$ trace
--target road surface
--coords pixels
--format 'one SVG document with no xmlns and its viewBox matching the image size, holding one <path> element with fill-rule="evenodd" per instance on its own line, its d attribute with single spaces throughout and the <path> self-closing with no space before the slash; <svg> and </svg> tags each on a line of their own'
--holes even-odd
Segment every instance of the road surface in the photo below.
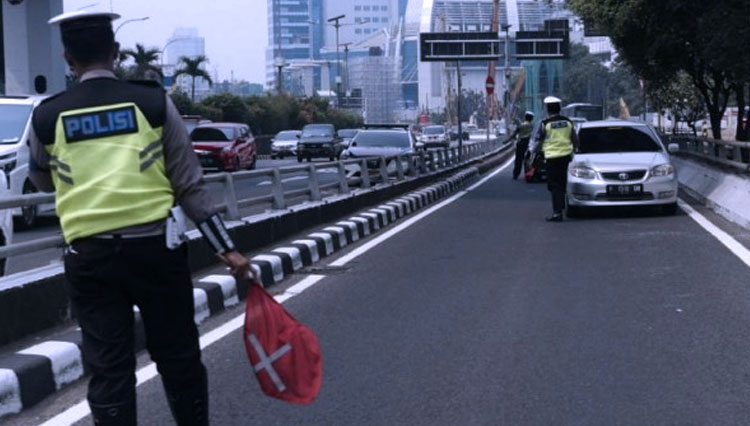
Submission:
<svg viewBox="0 0 750 426">
<path fill-rule="evenodd" d="M 303 271 L 273 292 L 300 280 L 316 283 L 284 305 L 318 334 L 324 355 L 324 383 L 318 399 L 312 406 L 293 406 L 262 396 L 248 365 L 239 328 L 224 325 L 224 336 L 203 351 L 210 378 L 212 424 L 227 425 L 599 425 L 745 425 L 750 417 L 750 342 L 750 290 L 747 264 L 683 211 L 670 217 L 646 210 L 606 211 L 583 219 L 546 223 L 551 201 L 544 185 L 513 181 L 507 168 L 477 187 L 451 198 L 430 214 L 420 211 L 421 218 L 343 266 Z M 172 425 L 158 377 L 138 387 L 139 419 L 143 425 Z M 12 426 L 28 424 L 53 416 L 85 397 L 85 385 L 78 384 L 9 422 Z M 238 306 L 200 327 L 203 334 L 243 314 Z M 711 216 L 720 226 L 747 246 L 749 234 Z M 140 365 L 148 364 L 147 356 L 140 356 Z"/>
</svg>

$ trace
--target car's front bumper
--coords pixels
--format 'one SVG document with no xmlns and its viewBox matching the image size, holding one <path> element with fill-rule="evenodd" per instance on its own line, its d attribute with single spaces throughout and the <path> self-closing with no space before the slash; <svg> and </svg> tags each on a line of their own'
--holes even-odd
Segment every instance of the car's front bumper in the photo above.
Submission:
<svg viewBox="0 0 750 426">
<path fill-rule="evenodd" d="M 659 205 L 676 203 L 678 194 L 678 182 L 676 174 L 662 177 L 648 177 L 644 179 L 629 181 L 615 181 L 598 179 L 583 179 L 568 175 L 567 192 L 568 205 L 575 206 L 619 206 L 628 205 L 632 206 L 645 205 Z M 623 195 L 608 195 L 607 190 L 608 185 L 642 185 L 642 192 L 637 194 Z"/>
<path fill-rule="evenodd" d="M 226 170 L 227 168 L 231 168 L 231 162 L 229 157 L 218 155 L 220 154 L 209 153 L 211 154 L 199 154 L 197 155 L 201 165 L 202 169 L 206 171 L 217 171 Z"/>
<path fill-rule="evenodd" d="M 299 145 L 297 149 L 299 156 L 304 157 L 331 157 L 336 156 L 336 151 L 335 147 L 331 145 L 311 144 L 306 144 L 304 145 Z"/>
<path fill-rule="evenodd" d="M 297 147 L 295 146 L 290 146 L 292 145 L 286 146 L 283 145 L 279 146 L 272 146 L 271 151 L 272 149 L 272 155 L 276 156 L 281 155 L 296 155 L 297 151 Z"/>
</svg>

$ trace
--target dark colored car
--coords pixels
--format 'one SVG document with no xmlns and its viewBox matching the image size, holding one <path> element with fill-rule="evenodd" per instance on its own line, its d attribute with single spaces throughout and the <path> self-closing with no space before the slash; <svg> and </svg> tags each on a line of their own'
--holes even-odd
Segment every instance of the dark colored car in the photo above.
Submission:
<svg viewBox="0 0 750 426">
<path fill-rule="evenodd" d="M 240 123 L 210 123 L 197 126 L 190 134 L 194 149 L 204 170 L 209 171 L 237 171 L 241 169 L 254 169 L 257 161 L 257 147 L 253 136 L 248 126 Z"/>
<path fill-rule="evenodd" d="M 341 146 L 339 145 L 340 139 L 336 134 L 334 126 L 330 124 L 310 124 L 303 127 L 302 132 L 297 148 L 297 157 L 299 162 L 306 158 L 309 162 L 313 158 L 318 158 L 320 157 L 327 158 L 332 161 L 339 157 L 342 150 Z"/>
</svg>

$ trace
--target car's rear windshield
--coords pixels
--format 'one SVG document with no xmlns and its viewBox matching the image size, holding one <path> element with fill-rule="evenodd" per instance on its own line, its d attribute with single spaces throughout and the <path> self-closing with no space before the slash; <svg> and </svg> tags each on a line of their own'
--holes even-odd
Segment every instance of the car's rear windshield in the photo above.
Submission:
<svg viewBox="0 0 750 426">
<path fill-rule="evenodd" d="M 219 142 L 230 141 L 234 139 L 234 129 L 232 128 L 199 127 L 193 130 L 191 134 L 191 140 L 195 142 Z"/>
<path fill-rule="evenodd" d="M 444 127 L 440 126 L 431 126 L 429 127 L 425 127 L 423 130 L 423 134 L 429 134 L 427 135 L 435 134 L 439 134 L 444 133 Z"/>
<path fill-rule="evenodd" d="M 328 137 L 333 136 L 334 130 L 333 126 L 323 125 L 308 125 L 303 128 L 302 133 L 302 137 Z"/>
<path fill-rule="evenodd" d="M 337 132 L 338 136 L 344 138 L 352 138 L 357 134 L 358 130 L 354 129 L 342 129 Z"/>
<path fill-rule="evenodd" d="M 18 142 L 22 137 L 33 108 L 29 105 L 0 105 L 0 144 L 10 144 Z"/>
<path fill-rule="evenodd" d="M 296 140 L 298 139 L 299 132 L 293 131 L 283 131 L 279 133 L 276 135 L 275 140 L 279 141 L 283 141 Z"/>
<path fill-rule="evenodd" d="M 584 128 L 579 131 L 579 153 L 606 153 L 629 152 L 656 152 L 662 150 L 657 141 L 648 132 L 647 127 L 614 127 L 606 127 Z"/>
<path fill-rule="evenodd" d="M 363 131 L 358 133 L 358 134 L 354 140 L 358 147 L 389 147 L 408 148 L 410 144 L 409 136 L 407 132 L 399 131 Z"/>
</svg>

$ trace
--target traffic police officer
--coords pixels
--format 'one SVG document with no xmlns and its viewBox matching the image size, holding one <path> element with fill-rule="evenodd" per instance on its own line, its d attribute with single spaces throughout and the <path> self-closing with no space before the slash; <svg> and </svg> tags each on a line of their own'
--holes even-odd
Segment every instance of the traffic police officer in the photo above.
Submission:
<svg viewBox="0 0 750 426">
<path fill-rule="evenodd" d="M 524 120 L 518 127 L 511 138 L 518 136 L 518 140 L 516 144 L 515 161 L 513 173 L 513 180 L 517 179 L 522 169 L 524 158 L 529 145 L 529 141 L 533 130 L 533 124 L 534 114 L 528 110 L 525 114 Z"/>
<path fill-rule="evenodd" d="M 176 108 L 160 85 L 146 82 L 136 83 L 119 81 L 112 70 L 119 51 L 112 29 L 112 20 L 120 18 L 118 14 L 77 11 L 56 16 L 48 23 L 60 26 L 65 59 L 78 78 L 78 85 L 41 103 L 34 112 L 30 149 L 30 177 L 39 190 L 56 193 L 56 207 L 67 246 L 64 258 L 67 285 L 74 313 L 83 331 L 83 360 L 91 376 L 87 397 L 96 425 L 136 425 L 134 331 L 134 305 L 139 308 L 146 334 L 146 345 L 161 375 L 171 411 L 178 425 L 208 425 L 207 373 L 201 361 L 197 329 L 194 320 L 193 291 L 185 244 L 169 249 L 165 240 L 166 221 L 176 205 L 180 206 L 238 278 L 250 275 L 250 264 L 237 252 L 203 182 L 201 169 Z"/>
<path fill-rule="evenodd" d="M 549 190 L 552 198 L 553 215 L 546 217 L 547 221 L 559 222 L 563 220 L 563 211 L 565 207 L 565 200 L 567 180 L 567 168 L 577 144 L 577 139 L 573 122 L 568 118 L 560 115 L 561 109 L 561 99 L 550 96 L 544 99 L 548 117 L 542 121 L 539 133 L 536 138 L 539 143 L 532 150 L 542 150 L 544 156 Z"/>
</svg>

